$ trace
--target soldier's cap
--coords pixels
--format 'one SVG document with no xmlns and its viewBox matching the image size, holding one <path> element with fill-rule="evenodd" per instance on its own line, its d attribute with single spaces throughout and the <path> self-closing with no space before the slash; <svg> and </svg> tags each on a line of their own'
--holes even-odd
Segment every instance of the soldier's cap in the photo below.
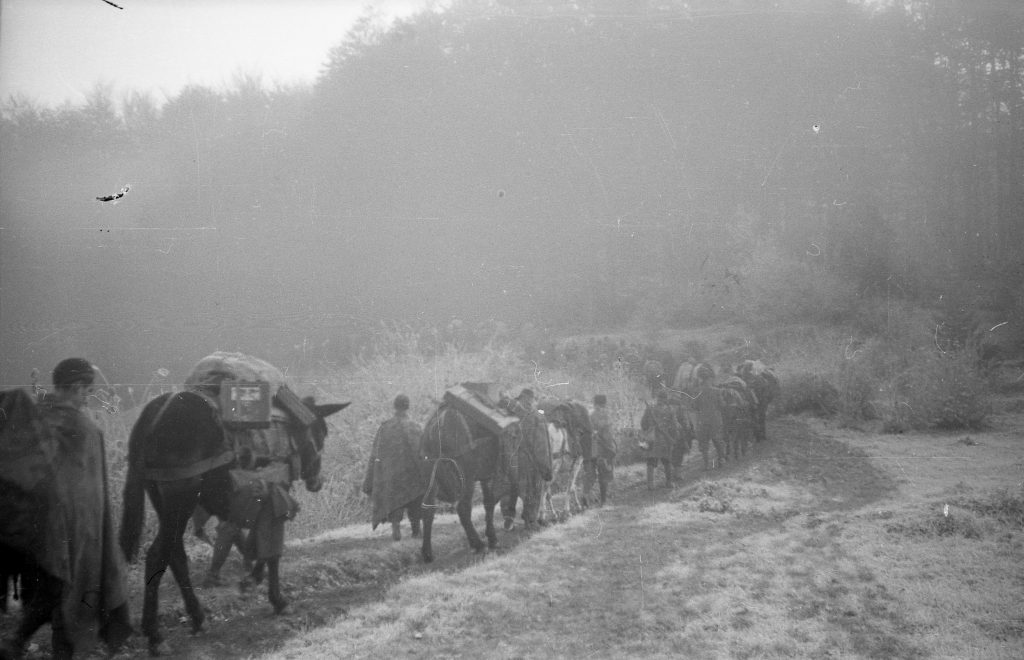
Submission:
<svg viewBox="0 0 1024 660">
<path fill-rule="evenodd" d="M 95 371 L 93 365 L 86 360 L 81 358 L 68 358 L 60 362 L 54 369 L 52 375 L 52 380 L 55 387 L 67 388 L 76 383 L 92 384 L 95 377 Z"/>
<path fill-rule="evenodd" d="M 393 405 L 396 410 L 408 410 L 410 405 L 409 397 L 403 394 L 398 394 L 394 400 Z"/>
<path fill-rule="evenodd" d="M 607 399 L 606 395 L 602 394 L 598 394 L 593 397 L 593 403 L 596 405 L 607 405 Z"/>
</svg>

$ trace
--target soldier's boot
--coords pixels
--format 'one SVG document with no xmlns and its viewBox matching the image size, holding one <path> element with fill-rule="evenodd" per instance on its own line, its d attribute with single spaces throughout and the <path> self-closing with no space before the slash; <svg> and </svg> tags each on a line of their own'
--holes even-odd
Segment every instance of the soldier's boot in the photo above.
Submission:
<svg viewBox="0 0 1024 660">
<path fill-rule="evenodd" d="M 392 522 L 392 537 L 393 541 L 400 541 L 401 539 L 400 522 Z"/>
<path fill-rule="evenodd" d="M 647 484 L 648 490 L 655 490 L 654 477 L 654 466 L 649 464 L 646 466 L 647 470 L 646 474 L 647 478 Z"/>
</svg>

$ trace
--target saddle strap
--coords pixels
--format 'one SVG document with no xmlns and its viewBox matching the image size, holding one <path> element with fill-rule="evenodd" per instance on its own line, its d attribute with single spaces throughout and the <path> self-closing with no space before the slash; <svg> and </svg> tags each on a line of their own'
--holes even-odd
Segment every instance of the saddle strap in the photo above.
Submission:
<svg viewBox="0 0 1024 660">
<path fill-rule="evenodd" d="M 144 479 L 152 481 L 173 481 L 191 478 L 230 463 L 235 459 L 235 453 L 231 449 L 220 454 L 187 466 L 166 468 L 145 468 Z"/>
</svg>

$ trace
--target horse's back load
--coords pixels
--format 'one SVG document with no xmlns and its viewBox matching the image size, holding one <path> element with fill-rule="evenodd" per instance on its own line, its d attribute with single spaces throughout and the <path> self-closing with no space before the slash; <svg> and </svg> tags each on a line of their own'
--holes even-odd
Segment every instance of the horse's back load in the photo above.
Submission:
<svg viewBox="0 0 1024 660">
<path fill-rule="evenodd" d="M 499 436 L 512 425 L 518 422 L 519 418 L 509 413 L 498 405 L 502 398 L 499 385 L 495 383 L 487 383 L 465 382 L 447 389 L 444 394 L 444 400 L 465 415 L 473 422 L 495 436 Z"/>
<path fill-rule="evenodd" d="M 271 403 L 270 384 L 264 381 L 246 381 L 226 380 L 221 383 L 219 397 L 220 409 L 223 423 L 230 428 L 268 428 L 271 424 Z"/>
<path fill-rule="evenodd" d="M 272 365 L 258 358 L 240 353 L 216 352 L 200 360 L 185 379 L 185 388 L 205 396 L 217 410 L 235 451 L 244 459 L 244 450 L 248 450 L 256 461 L 279 459 L 291 453 L 284 427 L 294 423 L 307 428 L 317 417 L 289 388 L 281 371 Z"/>
</svg>

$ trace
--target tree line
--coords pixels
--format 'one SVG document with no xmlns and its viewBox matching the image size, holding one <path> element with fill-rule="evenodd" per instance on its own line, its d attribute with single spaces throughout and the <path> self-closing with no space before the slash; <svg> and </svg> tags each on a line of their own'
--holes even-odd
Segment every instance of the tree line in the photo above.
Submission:
<svg viewBox="0 0 1024 660">
<path fill-rule="evenodd" d="M 460 0 L 388 25 L 367 14 L 331 51 L 314 86 L 266 88 L 257 75 L 240 76 L 229 89 L 188 86 L 161 105 L 138 92 L 118 101 L 98 85 L 83 106 L 47 108 L 16 97 L 5 101 L 0 118 L 3 308 L 3 381 L 18 384 L 27 370 L 65 350 L 86 351 L 132 380 L 156 366 L 186 367 L 204 350 L 239 348 L 284 361 L 335 359 L 352 354 L 382 318 L 426 327 L 458 319 L 581 329 L 630 323 L 691 324 L 723 320 L 776 322 L 848 319 L 861 301 L 881 294 L 952 307 L 1021 310 L 1024 185 L 1024 10 L 1005 0 L 880 2 L 626 1 L 527 2 Z M 115 204 L 95 200 L 130 183 L 130 190 Z"/>
</svg>

